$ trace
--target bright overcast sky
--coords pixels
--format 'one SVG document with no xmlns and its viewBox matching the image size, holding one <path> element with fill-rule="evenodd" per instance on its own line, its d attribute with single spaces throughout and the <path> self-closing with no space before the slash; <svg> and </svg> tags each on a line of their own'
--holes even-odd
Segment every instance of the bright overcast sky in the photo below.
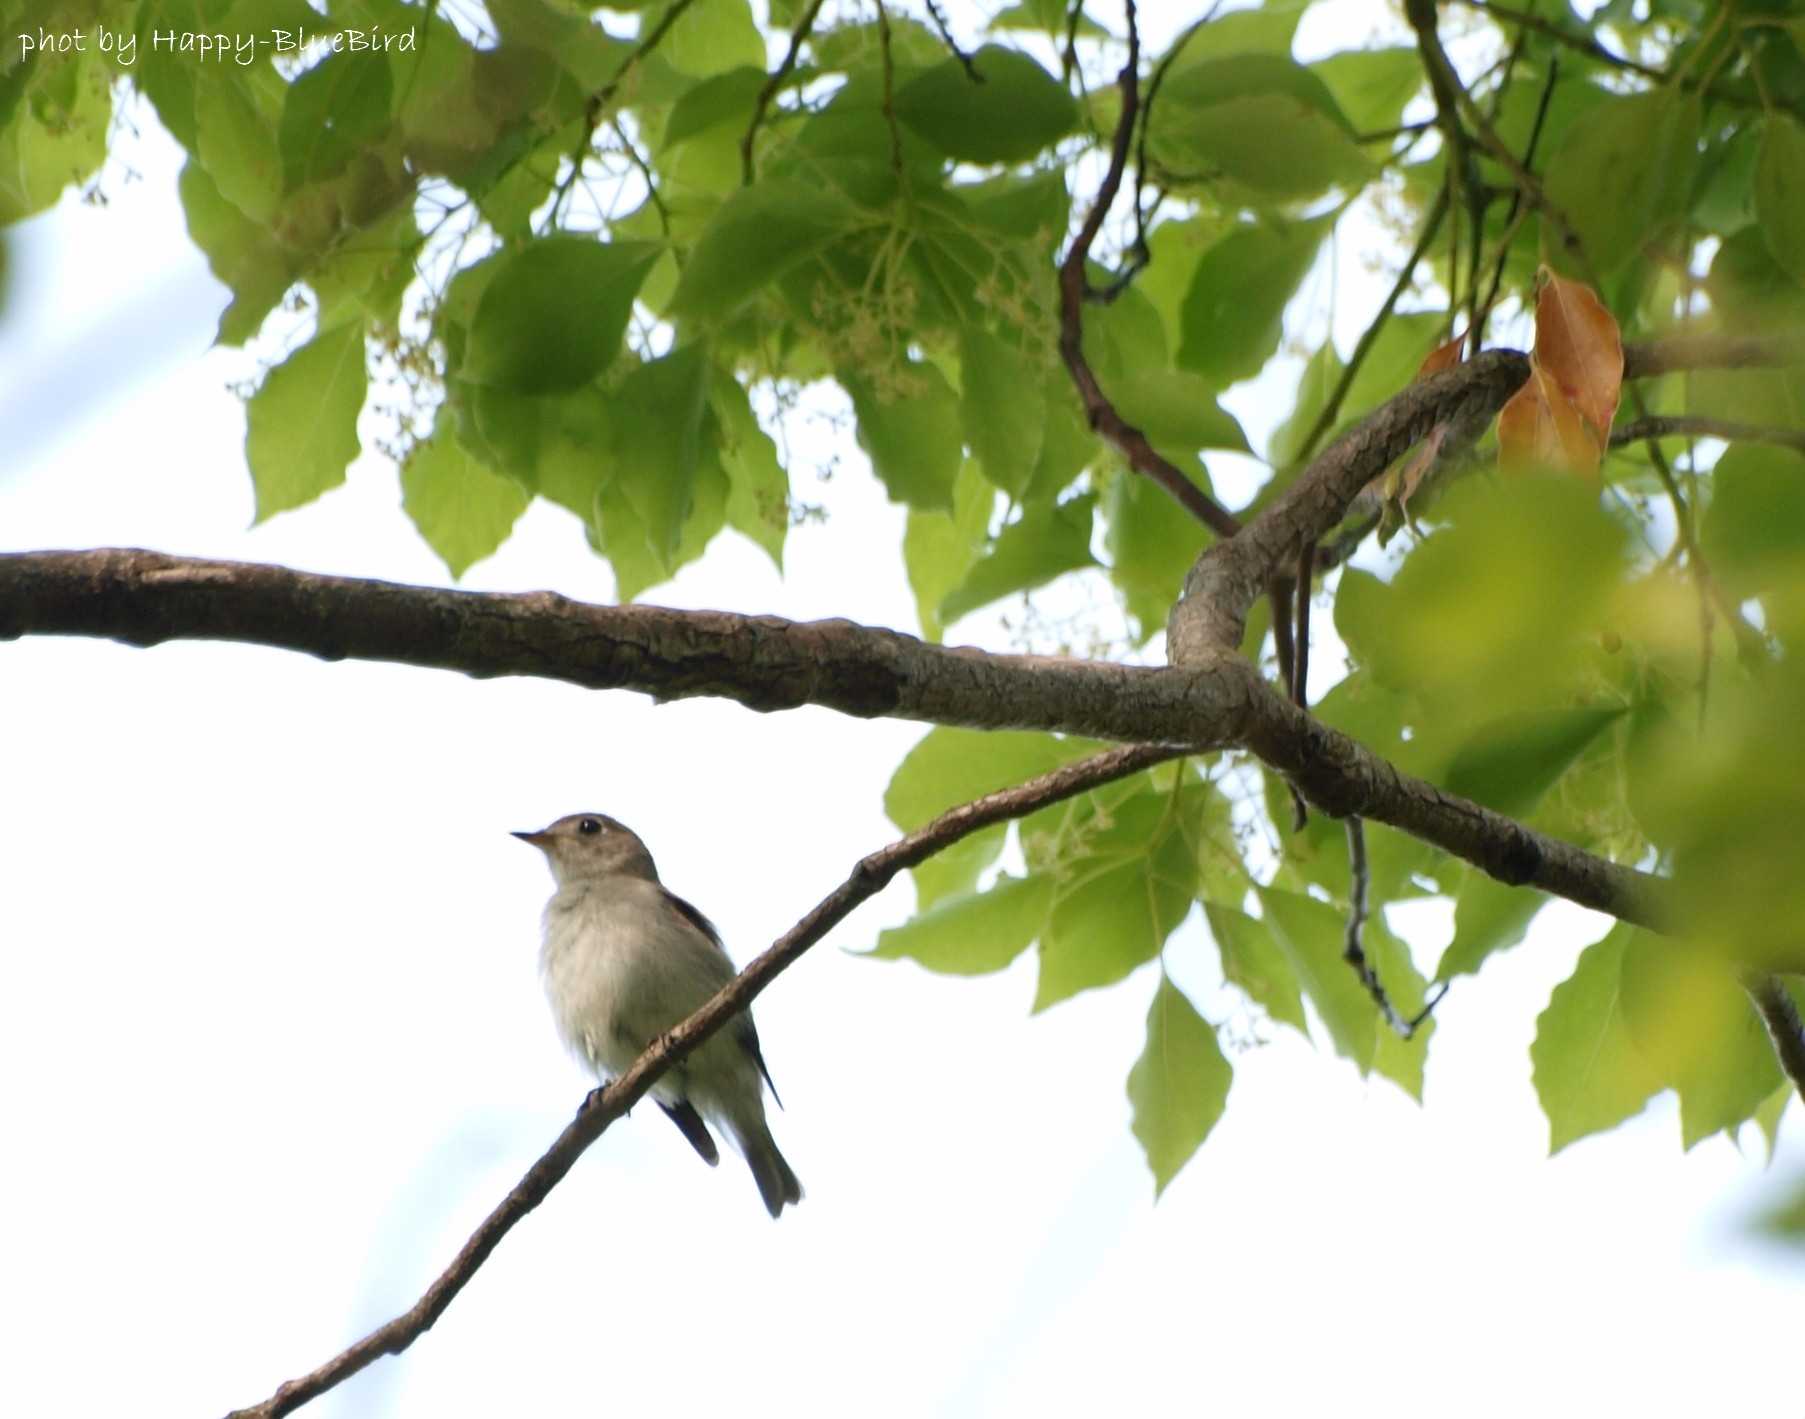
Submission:
<svg viewBox="0 0 1805 1419">
<path fill-rule="evenodd" d="M 856 915 L 760 999 L 760 1034 L 787 1107 L 772 1124 L 809 1195 L 774 1225 L 737 1158 L 710 1172 L 649 1104 L 611 1132 L 501 1248 L 432 1334 L 305 1412 L 343 1417 L 553 1413 L 804 1416 L 1135 1412 L 1467 1414 L 1768 1412 L 1790 1393 L 1805 1264 L 1749 1236 L 1745 1220 L 1805 1163 L 1799 1112 L 1772 1173 L 1719 1137 L 1682 1156 L 1672 1101 L 1551 1161 L 1527 1063 L 1535 1016 L 1600 921 L 1552 910 L 1533 940 L 1459 985 L 1441 1010 L 1424 1108 L 1286 1032 L 1252 1046 L 1194 919 L 1167 949 L 1173 975 L 1243 1044 L 1226 1119 L 1159 1204 L 1129 1126 L 1123 1079 L 1138 1053 L 1154 968 L 1030 1019 L 1034 961 L 974 982 L 854 959 L 912 900 L 904 883 Z M 195 643 L 143 651 L 97 642 L 34 639 L 0 646 L 7 770 L 0 819 L 0 1133 L 7 1141 L 0 1413 L 206 1417 L 254 1401 L 407 1305 L 567 1120 L 589 1084 L 558 1045 L 536 976 L 537 917 L 551 884 L 540 857 L 506 835 L 577 809 L 607 810 L 642 833 L 671 886 L 709 912 L 743 962 L 892 835 L 881 790 L 920 726 L 645 698 Z M 0 544 L 7 549 L 131 545 L 424 583 L 446 578 L 402 516 L 393 468 L 369 456 L 322 502 L 252 530 L 235 353 L 206 353 L 222 295 L 183 233 L 169 144 L 154 133 L 107 182 L 108 210 L 69 204 L 17 232 L 0 338 Z M 731 534 L 653 601 L 916 627 L 895 551 L 903 525 L 844 438 L 834 480 L 797 468 L 797 493 L 831 513 L 792 535 L 786 577 Z M 567 514 L 541 506 L 465 585 L 611 600 L 611 579 Z M 1414 918 L 1431 961 L 1448 927 L 1431 912 Z"/>
</svg>

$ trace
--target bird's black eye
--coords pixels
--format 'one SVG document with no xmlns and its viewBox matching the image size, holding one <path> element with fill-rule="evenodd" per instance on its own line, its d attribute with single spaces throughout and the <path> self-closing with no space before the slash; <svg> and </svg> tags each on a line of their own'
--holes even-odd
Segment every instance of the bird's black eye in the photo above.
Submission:
<svg viewBox="0 0 1805 1419">
<path fill-rule="evenodd" d="M 603 825 L 597 818 L 587 817 L 581 820 L 578 825 L 578 831 L 584 835 L 595 835 L 601 833 Z"/>
</svg>

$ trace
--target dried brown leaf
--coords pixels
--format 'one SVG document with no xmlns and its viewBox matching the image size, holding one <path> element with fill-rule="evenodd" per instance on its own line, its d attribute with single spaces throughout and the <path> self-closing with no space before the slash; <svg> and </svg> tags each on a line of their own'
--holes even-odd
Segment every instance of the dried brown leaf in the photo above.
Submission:
<svg viewBox="0 0 1805 1419">
<path fill-rule="evenodd" d="M 1620 398 L 1624 364 L 1621 334 L 1616 321 L 1588 285 L 1556 275 L 1543 266 L 1536 308 L 1535 362 L 1558 387 L 1566 402 L 1587 421 L 1600 448 L 1606 442 Z"/>
</svg>

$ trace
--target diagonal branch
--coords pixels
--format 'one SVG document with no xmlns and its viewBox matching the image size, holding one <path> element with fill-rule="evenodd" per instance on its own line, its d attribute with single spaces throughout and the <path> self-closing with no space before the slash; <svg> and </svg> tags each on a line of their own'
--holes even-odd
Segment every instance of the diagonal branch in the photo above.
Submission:
<svg viewBox="0 0 1805 1419">
<path fill-rule="evenodd" d="M 1720 439 L 1729 442 L 1750 442 L 1765 443 L 1805 452 L 1805 429 L 1785 428 L 1750 424 L 1704 416 L 1682 414 L 1664 416 L 1650 415 L 1633 420 L 1612 430 L 1609 442 L 1613 449 L 1639 441 L 1675 437 L 1703 437 Z"/>
<path fill-rule="evenodd" d="M 399 1355 L 431 1328 L 511 1229 L 543 1201 L 589 1147 L 666 1073 L 754 1000 L 771 981 L 897 875 L 974 832 L 1128 776 L 1185 752 L 1178 746 L 1144 744 L 1113 749 L 951 809 L 923 827 L 858 861 L 845 881 L 696 1012 L 657 1038 L 621 1077 L 589 1095 L 560 1136 L 474 1232 L 449 1265 L 413 1306 L 308 1374 L 284 1384 L 265 1402 L 233 1413 L 228 1419 L 278 1419 L 341 1384 L 384 1355 Z"/>
</svg>

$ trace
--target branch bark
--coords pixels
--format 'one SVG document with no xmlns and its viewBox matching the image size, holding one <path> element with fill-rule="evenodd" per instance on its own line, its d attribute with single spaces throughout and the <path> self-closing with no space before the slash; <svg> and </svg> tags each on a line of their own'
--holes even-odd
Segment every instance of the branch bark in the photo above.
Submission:
<svg viewBox="0 0 1805 1419">
<path fill-rule="evenodd" d="M 1745 986 L 1767 1030 L 1781 1068 L 1805 1101 L 1805 1020 L 1783 980 L 1774 974 L 1755 974 L 1745 979 Z"/>
<path fill-rule="evenodd" d="M 1209 649 L 1190 665 L 1156 668 L 939 647 L 896 632 L 839 621 L 804 623 L 718 612 L 585 605 L 551 593 L 481 594 L 317 575 L 271 566 L 185 559 L 141 550 L 0 554 L 0 641 L 34 633 L 95 636 L 143 646 L 184 639 L 243 641 L 337 659 L 352 657 L 459 671 L 478 677 L 528 675 L 597 688 L 632 689 L 663 699 L 710 694 L 765 711 L 815 704 L 865 718 L 879 715 L 986 729 L 1016 728 L 1177 745 L 1195 753 L 1245 747 L 1292 780 L 1309 802 L 1336 817 L 1353 812 L 1432 842 L 1510 884 L 1526 884 L 1654 929 L 1663 923 L 1664 880 L 1610 863 L 1416 779 L 1296 707 L 1236 653 Z"/>
<path fill-rule="evenodd" d="M 754 1000 L 768 984 L 856 908 L 896 876 L 971 833 L 1127 776 L 1185 752 L 1177 746 L 1145 744 L 1114 749 L 949 810 L 922 828 L 859 860 L 846 880 L 697 1011 L 654 1041 L 620 1078 L 590 1094 L 559 1137 L 473 1233 L 450 1264 L 412 1307 L 304 1376 L 281 1385 L 267 1401 L 232 1413 L 227 1419 L 278 1419 L 339 1385 L 385 1355 L 399 1355 L 434 1324 L 512 1228 L 543 1201 L 589 1147 L 666 1073 Z"/>
</svg>

